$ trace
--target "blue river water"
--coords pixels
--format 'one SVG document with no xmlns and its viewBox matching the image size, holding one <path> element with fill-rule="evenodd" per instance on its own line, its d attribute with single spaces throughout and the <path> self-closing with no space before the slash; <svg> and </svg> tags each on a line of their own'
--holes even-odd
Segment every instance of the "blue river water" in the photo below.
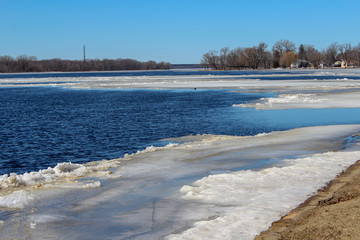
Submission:
<svg viewBox="0 0 360 240">
<path fill-rule="evenodd" d="M 260 133 L 309 126 L 339 124 L 360 124 L 360 109 L 308 109 L 286 110 L 256 110 L 249 108 L 232 107 L 232 105 L 253 101 L 263 97 L 275 96 L 273 93 L 249 93 L 227 90 L 143 90 L 139 89 L 125 90 L 79 90 L 45 87 L 16 87 L 14 88 L 0 88 L 0 174 L 13 172 L 20 173 L 28 172 L 55 166 L 57 163 L 69 161 L 76 163 L 81 163 L 95 160 L 110 159 L 122 157 L 126 153 L 133 153 L 150 145 L 160 146 L 167 143 L 158 140 L 195 134 L 254 135 Z"/>
<path fill-rule="evenodd" d="M 186 70 L 182 71 L 166 70 L 159 70 L 157 71 L 123 71 L 101 72 L 66 72 L 44 73 L 18 73 L 4 74 L 0 74 L 0 79 L 7 79 L 30 78 L 50 78 L 77 77 L 108 77 L 131 76 L 188 76 L 211 75 L 215 75 L 219 76 L 224 75 L 245 76 L 252 75 L 255 73 L 258 75 L 269 75 L 269 74 L 269 71 L 208 71 Z M 270 72 L 270 74 L 279 74 L 290 75 L 297 74 L 300 72 L 296 72 L 290 71 L 283 70 L 277 71 Z"/>
<path fill-rule="evenodd" d="M 38 73 L 22 73 L 0 74 L 0 79 L 10 79 L 49 78 L 59 78 L 98 77 L 121 77 L 144 76 L 202 76 L 206 75 L 221 76 L 227 75 L 228 76 L 233 76 L 234 79 L 243 78 L 249 79 L 272 80 L 297 80 L 301 79 L 306 80 L 314 79 L 312 72 L 306 71 L 277 70 L 275 71 L 198 71 L 192 70 L 188 71 L 170 70 L 160 70 L 156 71 L 124 71 L 102 72 L 72 72 Z M 332 80 L 345 78 L 350 76 L 345 74 L 337 74 L 335 75 L 316 76 L 316 80 Z M 360 79 L 360 76 L 356 75 L 351 75 L 351 79 Z M 41 84 L 41 82 L 31 83 L 34 84 Z"/>
</svg>

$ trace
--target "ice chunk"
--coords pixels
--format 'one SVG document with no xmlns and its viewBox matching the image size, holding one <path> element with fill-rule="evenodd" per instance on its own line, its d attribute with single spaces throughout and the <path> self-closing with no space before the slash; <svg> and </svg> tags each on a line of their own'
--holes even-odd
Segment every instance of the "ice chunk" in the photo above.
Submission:
<svg viewBox="0 0 360 240">
<path fill-rule="evenodd" d="M 18 190 L 20 191 L 16 191 L 8 195 L 4 196 L 0 196 L 0 205 L 1 207 L 14 208 L 22 208 L 24 207 L 32 201 L 34 200 L 34 196 L 31 194 L 23 190 Z"/>
<path fill-rule="evenodd" d="M 44 169 L 37 172 L 23 173 L 25 174 L 20 175 L 13 173 L 0 176 L 0 185 L 1 189 L 13 188 L 31 186 L 43 186 L 47 184 L 56 182 L 60 183 L 62 181 L 70 183 L 74 183 L 74 179 L 76 178 L 93 175 L 98 176 L 105 176 L 109 174 L 109 171 L 106 171 L 108 168 L 117 166 L 117 161 L 101 161 L 96 163 L 80 164 L 75 164 L 68 162 L 58 164 L 53 168 Z M 89 184 L 83 184 L 83 187 L 99 187 L 101 183 L 97 182 Z"/>
</svg>

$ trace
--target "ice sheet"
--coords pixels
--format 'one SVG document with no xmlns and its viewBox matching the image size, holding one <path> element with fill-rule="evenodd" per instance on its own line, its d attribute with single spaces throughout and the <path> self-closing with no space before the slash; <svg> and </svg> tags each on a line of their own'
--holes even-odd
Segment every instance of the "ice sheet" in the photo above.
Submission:
<svg viewBox="0 0 360 240">
<path fill-rule="evenodd" d="M 177 139 L 172 139 L 175 143 L 162 147 L 152 147 L 120 159 L 99 161 L 82 166 L 65 164 L 56 171 L 51 169 L 52 174 L 67 174 L 66 178 L 53 179 L 42 187 L 21 186 L 8 189 L 14 192 L 0 197 L 0 203 L 5 207 L 22 209 L 19 213 L 4 221 L 0 237 L 5 239 L 18 238 L 25 235 L 31 235 L 31 239 L 37 239 L 49 236 L 59 239 L 73 238 L 78 239 L 99 238 L 106 235 L 110 238 L 160 239 L 166 236 L 176 239 L 207 239 L 212 233 L 216 238 L 235 239 L 254 235 L 305 198 L 347 166 L 360 157 L 357 144 L 344 144 L 347 136 L 360 132 L 360 125 L 346 125 L 303 128 L 244 137 L 204 135 L 189 136 Z M 113 174 L 99 174 L 83 169 L 89 167 L 102 166 Z M 90 181 L 93 185 L 99 182 L 101 186 L 86 189 L 73 187 Z M 80 231 L 77 226 L 93 226 L 97 228 L 87 227 Z M 283 163 L 282 158 L 292 157 Z M 246 233 L 237 230 L 247 228 Z M 259 169 L 245 171 L 237 169 Z M 345 145 L 349 151 L 344 150 Z"/>
<path fill-rule="evenodd" d="M 335 70 L 310 70 L 298 72 L 293 70 L 291 75 L 281 74 L 276 74 L 275 71 L 263 71 L 260 76 L 255 70 L 254 74 L 244 75 L 216 75 L 208 74 L 193 76 L 189 75 L 167 76 L 130 76 L 108 77 L 82 77 L 44 78 L 0 79 L 0 87 L 18 87 L 41 86 L 52 86 L 82 89 L 133 88 L 158 89 L 183 89 L 206 88 L 212 88 L 264 90 L 264 89 L 273 90 L 325 90 L 359 88 L 360 82 L 356 77 L 360 74 L 360 69 L 348 69 L 342 70 L 339 69 Z M 283 80 L 287 75 L 298 79 L 294 80 Z M 330 75 L 333 78 L 326 80 L 317 80 Z M 339 78 L 335 78 L 332 76 L 339 76 Z M 272 80 L 263 80 L 270 78 Z"/>
<path fill-rule="evenodd" d="M 360 159 L 360 151 L 352 152 L 331 152 L 320 154 L 316 154 L 310 157 L 293 160 L 286 160 L 290 166 L 282 167 L 275 167 L 259 171 L 239 171 L 234 173 L 213 175 L 209 176 L 197 181 L 190 186 L 185 186 L 180 189 L 184 199 L 194 201 L 198 201 L 217 206 L 223 208 L 221 216 L 213 220 L 197 222 L 191 229 L 187 230 L 180 234 L 168 236 L 168 239 L 252 239 L 262 231 L 267 229 L 272 223 L 304 201 L 338 174 L 356 161 Z"/>
<path fill-rule="evenodd" d="M 276 97 L 270 98 L 263 98 L 258 101 L 254 103 L 242 104 L 234 104 L 233 107 L 252 107 L 256 109 L 268 110 L 269 109 L 285 109 L 308 108 L 314 109 L 317 108 L 360 108 L 360 91 L 349 91 L 351 92 L 333 93 L 319 93 L 305 94 L 301 93 L 285 94 L 281 94 Z"/>
</svg>

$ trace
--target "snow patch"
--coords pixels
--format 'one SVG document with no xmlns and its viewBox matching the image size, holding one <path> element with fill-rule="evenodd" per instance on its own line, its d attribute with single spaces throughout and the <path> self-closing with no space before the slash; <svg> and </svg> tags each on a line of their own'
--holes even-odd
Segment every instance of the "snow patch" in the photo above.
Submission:
<svg viewBox="0 0 360 240">
<path fill-rule="evenodd" d="M 170 235 L 167 239 L 173 240 L 180 239 L 252 239 L 262 231 L 267 229 L 272 223 L 304 201 L 331 180 L 335 178 L 339 173 L 355 162 L 360 159 L 360 151 L 352 152 L 330 152 L 322 154 L 316 154 L 310 157 L 303 158 L 292 160 L 285 160 L 289 164 L 284 167 L 275 167 L 259 171 L 248 170 L 225 174 L 211 175 L 195 182 L 191 186 L 187 185 L 183 186 L 180 191 L 183 195 L 183 199 L 200 202 L 214 206 L 222 210 L 222 214 L 217 218 L 213 220 L 196 222 L 193 227 L 179 234 Z"/>
</svg>

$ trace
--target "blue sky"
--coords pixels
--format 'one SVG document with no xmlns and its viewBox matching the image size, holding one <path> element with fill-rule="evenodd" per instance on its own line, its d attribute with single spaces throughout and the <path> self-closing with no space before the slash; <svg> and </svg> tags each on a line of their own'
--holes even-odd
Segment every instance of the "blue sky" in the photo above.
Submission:
<svg viewBox="0 0 360 240">
<path fill-rule="evenodd" d="M 360 41 L 360 1 L 356 0 L 343 1 L 323 0 L 284 1 L 256 0 L 223 0 L 219 1 L 205 0 L 66 0 L 0 0 L 0 56 L 7 55 L 14 57 L 24 54 L 42 59 L 60 58 L 65 59 L 82 59 L 82 48 L 85 43 L 87 58 L 131 58 L 143 61 L 154 60 L 175 63 L 199 63 L 203 54 L 211 50 L 219 50 L 223 47 L 250 47 L 262 42 L 267 43 L 270 49 L 277 40 L 287 39 L 299 44 L 313 44 L 319 51 L 334 42 L 357 45 Z"/>
</svg>

